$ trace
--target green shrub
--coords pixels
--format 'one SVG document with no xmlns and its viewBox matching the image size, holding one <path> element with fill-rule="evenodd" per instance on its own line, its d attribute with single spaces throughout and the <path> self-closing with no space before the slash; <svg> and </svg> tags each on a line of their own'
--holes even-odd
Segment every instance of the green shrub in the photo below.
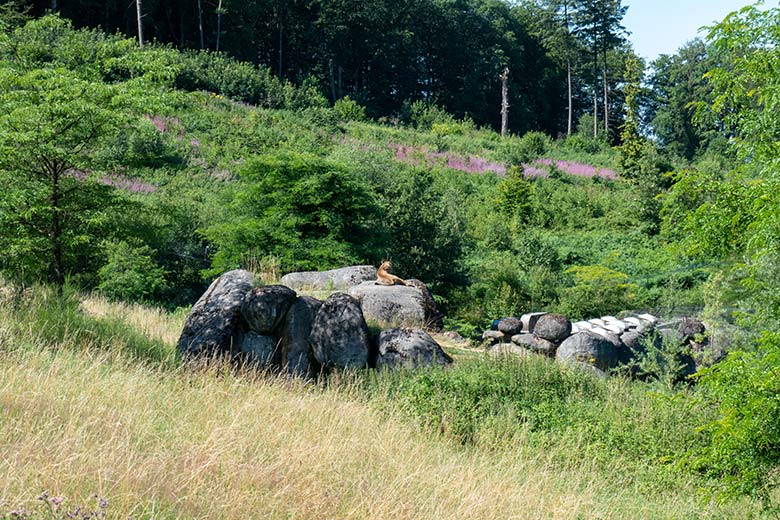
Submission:
<svg viewBox="0 0 780 520">
<path fill-rule="evenodd" d="M 751 347 L 746 351 L 732 351 L 726 360 L 704 371 L 700 378 L 700 386 L 707 403 L 717 410 L 717 418 L 706 425 L 705 429 L 709 442 L 702 447 L 693 447 L 690 461 L 695 468 L 719 479 L 723 485 L 720 491 L 726 497 L 745 495 L 760 498 L 768 508 L 777 511 L 777 502 L 772 503 L 773 493 L 780 485 L 780 378 L 780 335 L 766 332 L 757 349 Z"/>
<path fill-rule="evenodd" d="M 348 96 L 347 96 L 338 100 L 334 103 L 333 109 L 339 119 L 344 122 L 348 122 L 352 121 L 361 122 L 366 119 L 366 113 L 365 108 L 353 100 Z"/>
<path fill-rule="evenodd" d="M 166 272 L 154 261 L 155 252 L 147 246 L 133 246 L 124 241 L 106 244 L 107 263 L 99 269 L 98 274 L 99 284 L 98 291 L 107 296 L 114 299 L 135 302 L 147 302 L 158 296 L 166 287 Z"/>
<path fill-rule="evenodd" d="M 248 161 L 240 172 L 239 179 L 225 196 L 228 201 L 228 209 L 223 220 L 210 225 L 203 233 L 218 248 L 213 260 L 214 274 L 237 267 L 250 251 L 259 257 L 272 256 L 278 258 L 281 271 L 319 269 L 339 267 L 360 261 L 376 250 L 384 237 L 378 232 L 382 210 L 376 195 L 368 184 L 342 164 L 312 155 L 289 152 L 256 157 Z"/>
<path fill-rule="evenodd" d="M 562 290 L 559 306 L 559 311 L 573 319 L 592 318 L 635 308 L 638 301 L 638 286 L 630 282 L 626 274 L 598 265 L 576 266 L 568 269 L 567 273 L 573 275 L 576 284 Z"/>
<path fill-rule="evenodd" d="M 422 130 L 431 130 L 434 123 L 452 123 L 454 120 L 453 116 L 447 113 L 445 109 L 435 104 L 431 104 L 418 100 L 408 105 L 408 118 L 411 124 L 416 128 Z"/>
</svg>

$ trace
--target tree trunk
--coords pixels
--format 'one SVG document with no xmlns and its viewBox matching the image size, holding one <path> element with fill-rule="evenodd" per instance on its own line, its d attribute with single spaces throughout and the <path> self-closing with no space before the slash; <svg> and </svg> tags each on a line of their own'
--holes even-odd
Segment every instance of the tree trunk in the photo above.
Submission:
<svg viewBox="0 0 780 520">
<path fill-rule="evenodd" d="M 217 28 L 216 41 L 215 50 L 218 52 L 220 49 L 221 30 L 222 8 L 222 0 L 219 0 L 217 11 Z"/>
<path fill-rule="evenodd" d="M 594 139 L 598 138 L 598 96 L 599 98 L 598 89 L 598 65 L 597 61 L 598 57 L 598 49 L 594 43 L 594 70 L 593 68 L 594 75 L 593 80 L 594 84 L 593 97 L 594 103 L 593 120 L 593 135 Z"/>
<path fill-rule="evenodd" d="M 567 136 L 572 136 L 573 118 L 573 111 L 572 88 L 572 80 L 571 63 L 570 58 L 567 57 L 567 73 L 568 95 L 568 117 L 567 132 Z"/>
<path fill-rule="evenodd" d="M 573 118 L 572 80 L 571 59 L 571 51 L 570 53 L 571 44 L 570 39 L 569 24 L 568 1 L 564 1 L 564 8 L 566 31 L 566 37 L 565 41 L 566 47 L 567 71 L 567 86 L 568 90 L 567 94 L 568 104 L 567 132 L 567 136 L 572 136 Z"/>
<path fill-rule="evenodd" d="M 59 293 L 61 295 L 65 280 L 63 260 L 62 229 L 60 201 L 60 171 L 58 165 L 55 164 L 52 173 L 52 180 L 50 200 L 52 211 L 51 234 L 52 255 L 50 267 L 50 281 L 56 285 Z"/>
<path fill-rule="evenodd" d="M 142 18 L 142 9 L 141 0 L 136 0 L 137 21 L 139 46 L 143 48 L 143 39 Z"/>
<path fill-rule="evenodd" d="M 204 34 L 202 16 L 202 0 L 197 0 L 198 18 L 199 33 L 200 41 L 200 49 L 204 49 Z"/>
<path fill-rule="evenodd" d="M 509 69 L 505 68 L 503 72 L 499 77 L 502 82 L 501 95 L 502 93 L 501 114 L 501 135 L 502 137 L 506 135 L 508 130 L 508 115 L 509 111 L 508 92 L 508 83 Z"/>
<path fill-rule="evenodd" d="M 283 14 L 281 2 L 278 5 L 278 57 L 279 79 L 283 81 Z"/>
<path fill-rule="evenodd" d="M 605 44 L 603 51 L 602 76 L 603 83 L 604 123 L 606 138 L 609 142 L 610 137 L 609 128 L 609 107 L 608 102 L 609 88 L 607 74 L 607 49 Z"/>
<path fill-rule="evenodd" d="M 54 13 L 56 13 L 58 8 L 57 0 L 51 0 L 51 11 Z"/>
<path fill-rule="evenodd" d="M 329 62 L 329 79 L 332 101 L 334 104 L 337 99 L 336 94 L 336 90 L 334 74 L 333 60 L 331 59 Z"/>
</svg>

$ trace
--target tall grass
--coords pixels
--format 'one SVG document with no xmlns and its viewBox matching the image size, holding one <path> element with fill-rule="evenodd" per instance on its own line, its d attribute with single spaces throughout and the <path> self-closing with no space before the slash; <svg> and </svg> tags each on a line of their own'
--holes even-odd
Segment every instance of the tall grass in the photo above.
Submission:
<svg viewBox="0 0 780 520">
<path fill-rule="evenodd" d="M 591 435 L 585 428 L 566 430 L 565 416 L 592 399 L 595 408 L 604 408 L 603 421 L 594 428 L 605 428 L 618 414 L 638 411 L 649 416 L 621 419 L 631 424 L 679 418 L 658 416 L 658 409 L 623 407 L 619 401 L 639 402 L 621 382 L 613 386 L 575 373 L 556 371 L 554 364 L 465 361 L 451 371 L 342 376 L 324 386 L 229 370 L 215 364 L 210 370 L 193 371 L 177 366 L 170 354 L 181 318 L 136 306 L 121 306 L 91 299 L 79 305 L 68 299 L 60 306 L 46 291 L 0 302 L 0 519 L 7 508 L 32 507 L 41 491 L 66 497 L 65 504 L 87 503 L 94 492 L 108 499 L 109 518 L 742 518 L 757 511 L 750 502 L 721 504 L 702 499 L 697 489 L 707 483 L 681 474 L 660 479 L 656 470 L 644 474 L 632 460 L 637 452 L 594 443 L 602 434 Z M 456 410 L 475 423 L 466 442 L 454 442 L 453 428 L 435 428 L 437 411 Z M 495 413 L 511 396 L 524 396 L 510 414 Z M 536 420 L 513 423 L 521 406 L 534 412 Z M 412 420 L 414 410 L 431 410 L 429 420 Z M 441 406 L 425 400 L 424 388 L 436 388 L 426 399 L 448 399 Z M 543 402 L 551 402 L 551 419 L 545 419 Z"/>
</svg>

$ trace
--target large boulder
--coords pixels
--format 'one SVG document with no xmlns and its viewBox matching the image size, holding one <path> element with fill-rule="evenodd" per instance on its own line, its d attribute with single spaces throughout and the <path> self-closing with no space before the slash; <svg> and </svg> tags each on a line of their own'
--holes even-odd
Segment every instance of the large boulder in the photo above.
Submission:
<svg viewBox="0 0 780 520">
<path fill-rule="evenodd" d="M 555 357 L 557 346 L 556 344 L 543 338 L 541 338 L 533 334 L 524 333 L 512 336 L 511 341 L 515 344 L 526 348 L 534 352 L 550 357 Z"/>
<path fill-rule="evenodd" d="M 318 271 L 298 272 L 290 273 L 285 275 L 281 278 L 280 283 L 295 290 L 328 290 L 341 291 L 346 290 L 365 281 L 375 280 L 377 271 L 376 267 L 368 265 L 360 265 L 319 272 Z"/>
<path fill-rule="evenodd" d="M 363 283 L 348 290 L 349 294 L 360 302 L 365 318 L 383 327 L 396 327 L 403 326 L 421 328 L 425 327 L 426 323 L 425 299 L 420 289 L 415 287 L 399 285 L 388 286 L 376 284 L 372 281 Z"/>
<path fill-rule="evenodd" d="M 335 293 L 326 299 L 317 313 L 313 323 L 309 340 L 316 360 L 324 367 L 347 368 L 363 368 L 368 364 L 370 341 L 368 329 L 359 303 L 356 299 L 345 293 Z"/>
<path fill-rule="evenodd" d="M 289 374 L 303 377 L 312 376 L 317 369 L 317 362 L 313 354 L 309 340 L 314 320 L 323 302 L 311 297 L 304 296 L 297 299 L 287 312 L 283 325 L 279 332 L 282 356 L 282 366 Z"/>
<path fill-rule="evenodd" d="M 523 332 L 529 333 L 533 333 L 536 325 L 539 319 L 547 313 L 541 312 L 535 312 L 533 313 L 528 313 L 521 316 L 521 321 L 523 325 Z"/>
<path fill-rule="evenodd" d="M 693 341 L 704 335 L 706 331 L 706 327 L 702 321 L 696 318 L 685 317 L 680 323 L 677 330 L 679 340 L 685 342 Z"/>
<path fill-rule="evenodd" d="M 453 360 L 446 354 L 435 340 L 427 333 L 421 330 L 404 328 L 393 328 L 381 332 L 378 339 L 378 351 L 376 362 L 376 369 L 386 368 L 391 369 L 404 367 L 409 368 L 415 368 L 434 365 L 449 365 Z"/>
<path fill-rule="evenodd" d="M 274 333 L 282 322 L 288 310 L 297 297 L 295 291 L 282 285 L 272 285 L 253 288 L 246 296 L 241 307 L 241 312 L 250 330 L 262 335 L 269 335 Z"/>
<path fill-rule="evenodd" d="M 500 319 L 497 325 L 497 329 L 508 337 L 510 337 L 521 333 L 523 329 L 523 324 L 521 320 L 515 317 L 509 317 Z"/>
<path fill-rule="evenodd" d="M 556 352 L 556 357 L 559 361 L 567 363 L 575 363 L 594 367 L 605 372 L 617 365 L 618 359 L 619 340 L 613 340 L 606 334 L 601 334 L 590 331 L 583 331 L 571 336 L 561 343 Z"/>
<path fill-rule="evenodd" d="M 193 307 L 186 319 L 177 347 L 178 352 L 183 356 L 188 357 L 203 355 L 209 356 L 221 353 L 238 351 L 240 338 L 240 309 L 244 299 L 253 286 L 253 274 L 244 270 L 235 270 L 223 274 L 214 281 Z"/>
<path fill-rule="evenodd" d="M 272 336 L 258 334 L 250 331 L 244 334 L 241 341 L 240 348 L 241 354 L 247 361 L 268 367 L 274 366 L 278 366 L 281 356 L 281 351 L 278 341 Z"/>
<path fill-rule="evenodd" d="M 441 331 L 443 328 L 443 322 L 444 314 L 439 311 L 431 292 L 425 283 L 417 279 L 408 279 L 404 282 L 409 286 L 414 287 L 420 290 L 423 300 L 425 316 L 425 328 L 434 331 Z"/>
<path fill-rule="evenodd" d="M 571 335 L 572 325 L 570 321 L 564 316 L 560 314 L 545 314 L 539 318 L 534 329 L 534 334 L 538 337 L 554 343 L 560 343 Z"/>
<path fill-rule="evenodd" d="M 497 330 L 488 330 L 483 332 L 482 338 L 483 340 L 483 344 L 490 346 L 504 341 L 505 337 L 504 333 Z"/>
</svg>

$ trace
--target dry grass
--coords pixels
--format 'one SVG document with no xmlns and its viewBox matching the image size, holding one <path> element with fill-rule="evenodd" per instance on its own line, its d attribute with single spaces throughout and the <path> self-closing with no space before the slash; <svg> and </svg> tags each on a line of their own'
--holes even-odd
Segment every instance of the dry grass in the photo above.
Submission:
<svg viewBox="0 0 780 520">
<path fill-rule="evenodd" d="M 563 468 L 553 462 L 562 456 L 517 440 L 516 449 L 486 450 L 460 448 L 435 437 L 388 411 L 381 412 L 346 389 L 322 389 L 282 380 L 238 375 L 216 369 L 210 372 L 169 371 L 132 362 L 115 353 L 31 349 L 4 351 L 0 346 L 0 508 L 31 504 L 42 490 L 66 496 L 69 503 L 85 503 L 94 492 L 109 499 L 109 518 L 184 518 L 437 519 L 734 518 L 745 515 L 742 504 L 724 508 L 698 502 L 693 481 L 682 489 L 649 492 L 642 481 L 624 473 L 617 458 L 612 468 L 581 465 Z M 175 341 L 180 319 L 137 306 L 119 306 L 91 298 L 82 307 L 97 315 L 120 317 L 153 337 Z"/>
<path fill-rule="evenodd" d="M 81 309 L 89 315 L 97 318 L 117 320 L 130 326 L 142 334 L 153 340 L 158 340 L 173 345 L 177 343 L 186 315 L 182 312 L 172 314 L 158 308 L 134 304 L 117 303 L 98 295 L 90 295 L 81 299 Z"/>
</svg>

